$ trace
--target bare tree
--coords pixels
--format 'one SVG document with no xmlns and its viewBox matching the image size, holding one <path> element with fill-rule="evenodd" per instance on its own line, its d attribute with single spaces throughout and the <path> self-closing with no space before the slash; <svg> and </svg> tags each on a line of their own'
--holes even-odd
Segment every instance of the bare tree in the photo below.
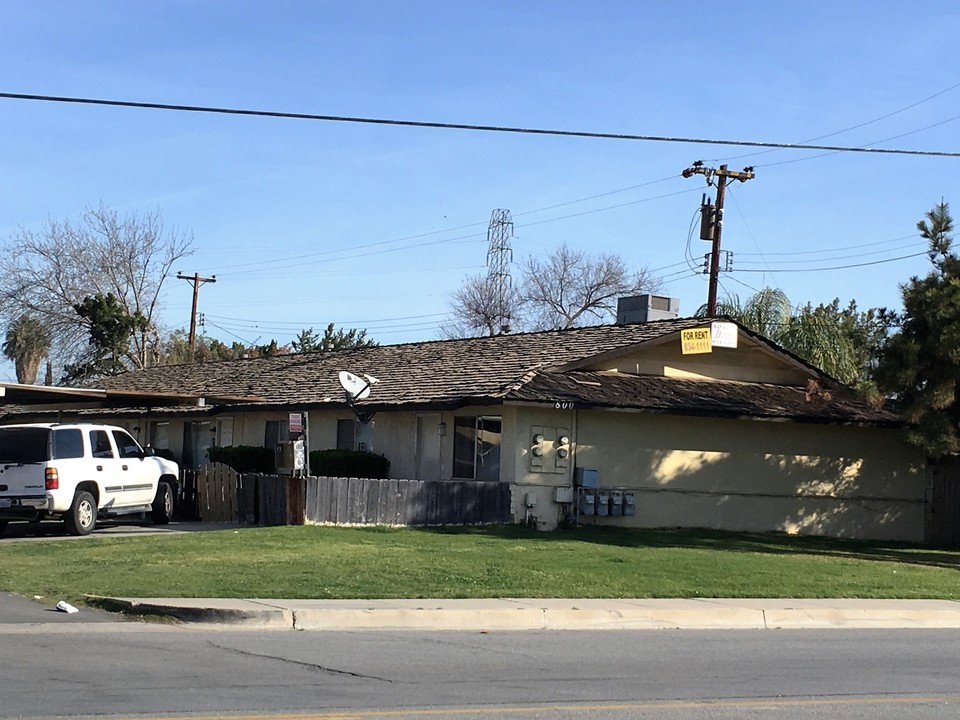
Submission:
<svg viewBox="0 0 960 720">
<path fill-rule="evenodd" d="M 612 254 L 593 256 L 581 250 L 574 250 L 564 244 L 545 259 L 531 255 L 522 263 L 522 281 L 519 292 L 522 309 L 530 325 L 539 329 L 566 328 L 609 320 L 616 316 L 616 298 L 657 291 L 662 283 L 646 269 L 631 271 L 620 256 Z"/>
<path fill-rule="evenodd" d="M 129 355 L 135 368 L 147 365 L 149 338 L 156 336 L 155 318 L 161 290 L 173 264 L 192 253 L 192 235 L 175 230 L 166 231 L 159 210 L 120 217 L 117 212 L 101 206 L 87 210 L 79 223 L 51 220 L 38 232 L 21 229 L 7 244 L 6 252 L 0 255 L 0 319 L 9 323 L 26 313 L 40 320 L 51 340 L 51 354 L 61 365 L 76 358 L 78 349 L 85 349 L 89 326 L 73 307 L 91 296 L 113 294 L 132 317 L 138 312 L 148 321 L 144 329 L 133 336 Z"/>
<path fill-rule="evenodd" d="M 505 317 L 511 319 L 511 325 L 515 325 L 517 321 L 518 294 L 513 287 L 504 287 L 504 297 L 500 297 L 501 284 L 497 278 L 487 274 L 480 274 L 468 278 L 459 289 L 452 294 L 449 301 L 452 319 L 441 327 L 441 331 L 447 338 L 457 338 L 483 335 L 492 336 L 504 331 L 501 320 Z"/>
</svg>

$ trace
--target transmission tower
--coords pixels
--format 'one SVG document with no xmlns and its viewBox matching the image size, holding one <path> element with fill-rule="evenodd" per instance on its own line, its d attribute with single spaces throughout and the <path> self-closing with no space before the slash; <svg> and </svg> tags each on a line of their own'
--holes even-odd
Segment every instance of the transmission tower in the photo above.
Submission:
<svg viewBox="0 0 960 720">
<path fill-rule="evenodd" d="M 509 266 L 513 258 L 510 241 L 513 234 L 513 223 L 510 211 L 503 209 L 492 210 L 488 231 L 488 249 L 487 258 L 488 278 L 494 294 L 495 327 L 499 328 L 499 333 L 509 333 L 511 329 L 511 309 L 510 293 L 512 282 Z"/>
</svg>

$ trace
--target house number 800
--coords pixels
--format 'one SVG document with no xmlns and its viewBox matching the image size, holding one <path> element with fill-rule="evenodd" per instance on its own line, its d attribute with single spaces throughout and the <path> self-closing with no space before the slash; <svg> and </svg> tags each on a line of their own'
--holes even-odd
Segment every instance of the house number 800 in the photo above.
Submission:
<svg viewBox="0 0 960 720">
<path fill-rule="evenodd" d="M 555 401 L 555 409 L 574 409 L 574 402 L 568 401 Z"/>
</svg>

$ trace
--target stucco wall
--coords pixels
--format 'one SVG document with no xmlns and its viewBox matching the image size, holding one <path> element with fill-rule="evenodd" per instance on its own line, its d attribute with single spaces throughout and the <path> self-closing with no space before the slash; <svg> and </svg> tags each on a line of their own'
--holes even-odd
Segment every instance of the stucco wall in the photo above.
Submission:
<svg viewBox="0 0 960 720">
<path fill-rule="evenodd" d="M 647 415 L 631 413 L 579 411 L 574 451 L 577 465 L 598 470 L 599 485 L 636 492 L 636 517 L 583 519 L 587 521 L 645 527 L 702 527 L 752 531 L 777 531 L 834 536 L 921 541 L 923 537 L 925 483 L 923 454 L 902 442 L 897 431 L 883 429 Z"/>
<path fill-rule="evenodd" d="M 591 365 L 589 369 L 604 370 L 615 369 L 624 373 L 717 379 L 803 386 L 814 373 L 798 364 L 794 365 L 782 357 L 775 356 L 765 347 L 740 333 L 737 348 L 716 348 L 710 353 L 683 355 L 678 337 L 662 344 L 645 347 L 642 353 L 603 359 Z"/>
</svg>

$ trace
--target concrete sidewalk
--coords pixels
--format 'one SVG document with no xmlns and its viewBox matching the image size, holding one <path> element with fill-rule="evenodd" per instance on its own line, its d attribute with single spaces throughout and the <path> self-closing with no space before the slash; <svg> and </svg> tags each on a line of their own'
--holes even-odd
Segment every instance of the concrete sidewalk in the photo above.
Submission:
<svg viewBox="0 0 960 720">
<path fill-rule="evenodd" d="M 421 629 L 482 631 L 491 630 L 758 629 L 893 628 L 960 628 L 960 602 L 943 600 L 765 599 L 448 599 L 325 600 L 133 598 L 90 598 L 89 603 L 105 609 L 137 615 L 158 615 L 176 618 L 185 622 L 236 628 L 284 628 L 303 630 Z"/>
</svg>

